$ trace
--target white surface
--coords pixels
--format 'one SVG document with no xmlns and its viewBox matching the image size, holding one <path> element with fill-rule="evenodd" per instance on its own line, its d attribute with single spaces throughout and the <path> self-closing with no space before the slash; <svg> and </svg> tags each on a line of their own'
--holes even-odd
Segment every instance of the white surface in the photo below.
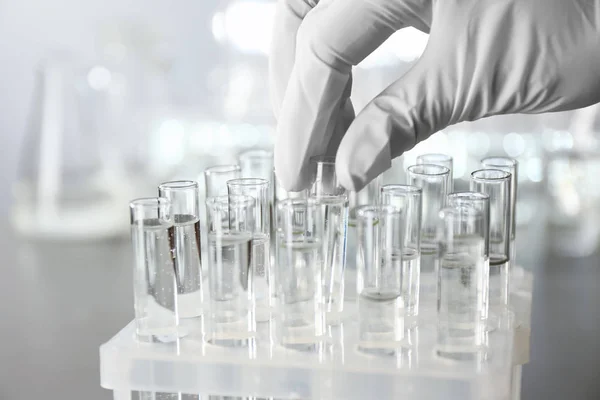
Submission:
<svg viewBox="0 0 600 400">
<path fill-rule="evenodd" d="M 347 304 L 347 313 L 342 327 L 330 329 L 328 340 L 322 352 L 304 353 L 284 349 L 274 344 L 270 333 L 275 330 L 268 324 L 260 324 L 256 350 L 223 348 L 205 344 L 200 337 L 186 337 L 178 344 L 154 344 L 138 343 L 134 338 L 134 327 L 131 323 L 100 349 L 102 386 L 122 396 L 134 390 L 153 392 L 174 392 L 284 398 L 373 399 L 489 399 L 509 399 L 517 391 L 520 375 L 520 365 L 528 362 L 530 325 L 529 317 L 531 312 L 531 274 L 517 267 L 513 275 L 514 301 L 516 319 L 505 317 L 501 328 L 489 333 L 489 358 L 486 362 L 465 361 L 459 362 L 440 359 L 435 355 L 435 320 L 433 310 L 421 311 L 418 345 L 410 351 L 392 356 L 378 357 L 357 352 L 355 310 L 354 303 Z"/>
</svg>

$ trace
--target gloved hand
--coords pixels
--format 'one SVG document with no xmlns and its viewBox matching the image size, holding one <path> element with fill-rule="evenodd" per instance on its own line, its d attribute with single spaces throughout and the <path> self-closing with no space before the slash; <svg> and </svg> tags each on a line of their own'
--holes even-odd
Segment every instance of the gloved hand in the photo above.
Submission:
<svg viewBox="0 0 600 400">
<path fill-rule="evenodd" d="M 276 172 L 284 189 L 297 191 L 309 185 L 309 157 L 316 155 L 336 155 L 336 167 L 340 183 L 350 190 L 357 190 L 391 166 L 391 160 L 439 130 L 456 123 L 497 114 L 534 113 L 575 109 L 600 101 L 600 0 L 320 0 L 279 0 L 270 63 L 271 94 L 278 123 L 275 151 Z M 430 34 L 429 42 L 422 56 L 410 70 L 369 103 L 355 119 L 350 99 L 351 69 L 379 46 L 394 32 L 409 25 Z"/>
</svg>

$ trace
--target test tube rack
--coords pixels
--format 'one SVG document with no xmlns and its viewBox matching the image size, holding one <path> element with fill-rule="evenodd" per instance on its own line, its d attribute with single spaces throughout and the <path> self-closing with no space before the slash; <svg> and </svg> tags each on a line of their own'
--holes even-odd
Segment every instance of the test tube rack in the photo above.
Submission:
<svg viewBox="0 0 600 400">
<path fill-rule="evenodd" d="M 366 399 L 463 400 L 518 400 L 520 396 L 521 367 L 529 361 L 529 344 L 533 277 L 530 273 L 515 265 L 511 278 L 511 310 L 502 315 L 498 327 L 487 334 L 488 345 L 485 353 L 468 360 L 451 360 L 437 356 L 435 342 L 435 311 L 432 306 L 421 309 L 414 347 L 388 355 L 369 355 L 357 350 L 356 308 L 354 302 L 348 301 L 342 325 L 330 327 L 323 349 L 309 353 L 280 348 L 270 339 L 273 325 L 269 323 L 259 324 L 256 345 L 242 348 L 224 348 L 204 343 L 201 338 L 191 335 L 180 339 L 178 343 L 139 343 L 135 338 L 135 327 L 133 321 L 100 348 L 101 386 L 113 391 L 114 400 L 135 400 L 134 393 L 186 393 L 194 397 L 176 396 L 172 398 L 191 398 L 198 399 L 228 397 L 279 399 L 301 399 L 362 400 Z"/>
</svg>

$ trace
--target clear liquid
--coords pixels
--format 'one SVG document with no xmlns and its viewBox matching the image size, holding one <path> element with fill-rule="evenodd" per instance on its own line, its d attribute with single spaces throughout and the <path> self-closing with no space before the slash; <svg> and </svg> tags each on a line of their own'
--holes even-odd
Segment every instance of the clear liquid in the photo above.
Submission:
<svg viewBox="0 0 600 400">
<path fill-rule="evenodd" d="M 191 318 L 200 316 L 203 312 L 203 294 L 201 254 L 200 223 L 198 218 L 192 215 L 175 215 L 174 220 L 171 246 L 175 259 L 175 263 L 177 274 L 177 290 L 178 312 L 180 318 Z"/>
<path fill-rule="evenodd" d="M 420 304 L 434 304 L 436 299 L 437 286 L 439 266 L 439 249 L 437 244 L 426 242 L 422 242 L 421 248 L 420 271 Z"/>
<path fill-rule="evenodd" d="M 450 254 L 443 257 L 440 262 L 440 271 L 438 295 L 438 331 L 442 342 L 456 338 L 467 337 L 475 337 L 479 326 L 482 290 L 481 285 L 481 276 L 484 265 L 482 260 L 477 260 L 466 253 Z"/>
<path fill-rule="evenodd" d="M 233 341 L 248 338 L 255 330 L 251 298 L 251 276 L 250 271 L 252 247 L 252 238 L 250 234 L 232 233 L 226 233 L 219 235 L 212 233 L 208 235 L 209 270 L 210 310 L 210 326 L 209 341 L 220 343 L 229 340 Z"/>
<path fill-rule="evenodd" d="M 275 293 L 275 286 L 272 272 L 270 254 L 270 239 L 269 235 L 253 235 L 252 240 L 251 269 L 253 276 L 251 277 L 252 287 L 256 308 L 256 315 L 257 321 L 269 321 L 271 313 L 271 307 L 274 306 Z"/>
<path fill-rule="evenodd" d="M 349 218 L 348 223 L 347 235 L 346 252 L 345 284 L 345 296 L 346 300 L 355 300 L 357 297 L 357 264 L 357 245 L 358 235 L 356 223 L 356 220 Z"/>
<path fill-rule="evenodd" d="M 401 277 L 402 275 L 402 294 L 406 317 L 413 317 L 418 315 L 419 309 L 420 261 L 421 256 L 416 249 L 407 248 L 402 251 Z"/>
<path fill-rule="evenodd" d="M 176 269 L 170 244 L 173 240 L 173 234 L 172 225 L 157 219 L 145 220 L 142 227 L 133 226 L 132 231 L 132 241 L 134 252 L 135 267 L 134 280 L 134 303 L 137 335 L 141 341 L 171 341 L 176 339 L 177 335 L 178 321 L 176 297 L 177 290 L 176 279 Z"/>
<path fill-rule="evenodd" d="M 280 296 L 281 304 L 281 321 L 279 334 L 282 345 L 302 350 L 312 349 L 319 341 L 325 332 L 325 326 L 324 313 L 320 306 L 321 292 L 321 267 L 319 257 L 319 251 L 322 243 L 315 241 L 303 241 L 301 242 L 281 242 L 278 252 L 278 261 L 281 290 Z"/>
<path fill-rule="evenodd" d="M 343 310 L 344 292 L 344 274 L 346 258 L 346 244 L 348 221 L 348 203 L 345 197 L 334 197 L 328 198 L 320 199 L 322 216 L 324 224 L 323 241 L 323 251 L 324 257 L 322 266 L 323 298 L 323 302 L 327 312 L 339 313 Z"/>
<path fill-rule="evenodd" d="M 489 298 L 489 304 L 490 308 L 495 309 L 508 305 L 509 295 L 510 263 L 505 255 L 496 255 L 492 253 L 490 256 L 489 269 L 489 290 L 488 294 Z"/>
<path fill-rule="evenodd" d="M 403 334 L 403 327 L 400 313 L 401 291 L 397 290 L 382 290 L 370 288 L 363 289 L 358 298 L 359 314 L 359 346 L 362 350 L 393 349 L 396 345 L 397 341 L 401 341 Z"/>
</svg>

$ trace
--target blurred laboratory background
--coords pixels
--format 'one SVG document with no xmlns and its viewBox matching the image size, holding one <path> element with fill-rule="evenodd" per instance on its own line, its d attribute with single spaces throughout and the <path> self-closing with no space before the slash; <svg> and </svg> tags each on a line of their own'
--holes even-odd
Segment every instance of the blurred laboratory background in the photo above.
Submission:
<svg viewBox="0 0 600 400">
<path fill-rule="evenodd" d="M 99 387 L 98 347 L 132 318 L 128 200 L 155 194 L 157 183 L 173 179 L 202 179 L 202 171 L 211 165 L 232 163 L 243 149 L 272 147 L 275 125 L 268 94 L 268 53 L 276 0 L 204 0 L 200 1 L 68 0 L 0 0 L 0 130 L 3 143 L 0 164 L 0 235 L 3 254 L 2 279 L 4 333 L 0 353 L 0 399 L 67 398 L 109 399 L 112 395 Z M 600 384 L 590 378 L 599 369 L 599 292 L 600 196 L 599 106 L 581 110 L 540 116 L 527 115 L 497 117 L 450 127 L 420 144 L 400 158 L 384 176 L 384 182 L 405 182 L 404 170 L 421 154 L 441 152 L 453 155 L 456 189 L 467 188 L 469 174 L 485 156 L 506 155 L 519 160 L 518 224 L 518 263 L 535 273 L 531 364 L 524 368 L 523 399 L 600 398 Z M 356 67 L 352 97 L 357 110 L 410 67 L 427 44 L 427 34 L 407 28 L 393 35 L 382 47 Z"/>
</svg>

